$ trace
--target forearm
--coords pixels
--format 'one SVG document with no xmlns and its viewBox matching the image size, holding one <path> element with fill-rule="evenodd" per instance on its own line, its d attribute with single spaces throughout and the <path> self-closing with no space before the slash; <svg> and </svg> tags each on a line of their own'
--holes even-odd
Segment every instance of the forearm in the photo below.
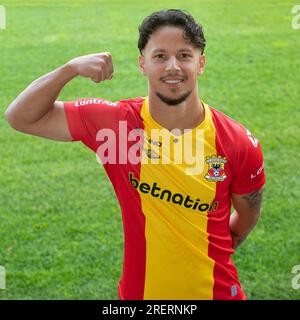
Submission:
<svg viewBox="0 0 300 320">
<path fill-rule="evenodd" d="M 63 87 L 77 75 L 73 70 L 70 65 L 66 64 L 53 71 L 35 80 L 12 102 L 5 113 L 6 118 L 11 124 L 22 125 L 31 124 L 42 118 L 52 108 L 54 103 Z"/>
<path fill-rule="evenodd" d="M 231 214 L 230 219 L 230 229 L 232 237 L 233 244 L 232 245 L 235 250 L 244 240 L 245 240 L 248 235 L 253 229 L 257 223 L 260 216 L 260 212 L 258 211 L 251 214 L 246 215 L 242 215 L 240 214 L 236 211 L 235 211 Z"/>
<path fill-rule="evenodd" d="M 253 192 L 247 194 L 239 195 L 233 193 L 231 194 L 232 202 L 235 211 L 231 214 L 229 224 L 232 237 L 232 246 L 235 250 L 242 241 L 243 241 L 255 226 L 260 216 L 260 210 L 262 202 L 263 194 L 263 187 Z"/>
</svg>

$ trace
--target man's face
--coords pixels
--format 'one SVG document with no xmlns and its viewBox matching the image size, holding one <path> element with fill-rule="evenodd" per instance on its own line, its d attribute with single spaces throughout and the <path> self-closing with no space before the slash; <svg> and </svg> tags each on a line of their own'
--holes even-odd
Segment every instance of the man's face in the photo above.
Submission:
<svg viewBox="0 0 300 320">
<path fill-rule="evenodd" d="M 149 91 L 155 94 L 164 102 L 169 105 L 176 105 L 186 100 L 193 90 L 197 90 L 197 76 L 203 72 L 205 61 L 204 55 L 201 56 L 200 49 L 196 47 L 185 38 L 183 29 L 172 26 L 163 26 L 154 32 L 151 36 L 144 50 L 143 55 L 139 57 L 139 62 L 142 73 L 148 77 L 149 87 Z"/>
</svg>

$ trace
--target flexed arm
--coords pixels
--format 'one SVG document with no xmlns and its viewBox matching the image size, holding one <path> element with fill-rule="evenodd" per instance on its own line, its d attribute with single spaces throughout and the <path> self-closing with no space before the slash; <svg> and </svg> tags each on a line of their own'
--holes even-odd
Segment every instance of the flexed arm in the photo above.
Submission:
<svg viewBox="0 0 300 320">
<path fill-rule="evenodd" d="M 113 67 L 112 58 L 110 53 L 98 53 L 79 57 L 71 60 L 67 63 L 53 71 L 35 80 L 10 104 L 5 113 L 5 118 L 14 129 L 21 132 L 60 141 L 71 141 L 72 137 L 69 131 L 63 107 L 63 103 L 56 100 L 63 87 L 74 78 L 78 76 L 87 77 L 93 81 L 98 83 L 107 79 L 111 79 L 114 71 Z"/>
</svg>

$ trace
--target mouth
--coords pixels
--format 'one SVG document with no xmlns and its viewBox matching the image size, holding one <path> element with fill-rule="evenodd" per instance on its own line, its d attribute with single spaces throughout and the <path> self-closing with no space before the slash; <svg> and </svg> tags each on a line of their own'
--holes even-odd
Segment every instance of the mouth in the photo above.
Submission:
<svg viewBox="0 0 300 320">
<path fill-rule="evenodd" d="M 175 87 L 180 85 L 184 80 L 183 78 L 165 78 L 167 79 L 162 79 L 162 82 L 168 85 L 168 86 Z"/>
</svg>

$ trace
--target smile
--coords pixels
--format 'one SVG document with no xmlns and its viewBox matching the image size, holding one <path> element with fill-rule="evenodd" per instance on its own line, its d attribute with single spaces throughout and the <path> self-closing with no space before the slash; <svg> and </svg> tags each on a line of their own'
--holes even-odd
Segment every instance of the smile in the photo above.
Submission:
<svg viewBox="0 0 300 320">
<path fill-rule="evenodd" d="M 170 84 L 175 84 L 183 82 L 183 80 L 163 80 L 163 82 Z"/>
</svg>

